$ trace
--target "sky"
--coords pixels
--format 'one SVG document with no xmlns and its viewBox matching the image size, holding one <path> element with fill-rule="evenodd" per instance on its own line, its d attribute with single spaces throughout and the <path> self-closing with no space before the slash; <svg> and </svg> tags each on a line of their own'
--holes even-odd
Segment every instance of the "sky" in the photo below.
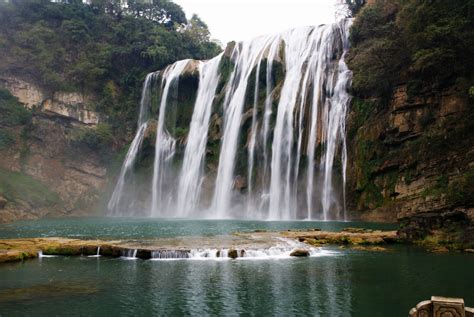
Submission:
<svg viewBox="0 0 474 317">
<path fill-rule="evenodd" d="M 238 41 L 247 40 L 262 35 L 274 33 L 301 26 L 316 25 L 324 24 L 334 22 L 335 18 L 335 8 L 336 0 L 175 0 L 173 1 L 181 6 L 189 19 L 195 13 L 207 24 L 210 30 L 212 39 L 216 39 L 225 44 L 230 41 L 234 40 Z"/>
</svg>

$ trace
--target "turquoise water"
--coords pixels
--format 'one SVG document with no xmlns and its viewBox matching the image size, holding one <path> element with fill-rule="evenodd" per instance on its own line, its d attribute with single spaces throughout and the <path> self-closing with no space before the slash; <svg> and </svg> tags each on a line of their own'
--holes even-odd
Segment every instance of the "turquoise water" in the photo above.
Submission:
<svg viewBox="0 0 474 317">
<path fill-rule="evenodd" d="M 333 249 L 340 252 L 332 256 L 299 259 L 259 260 L 192 261 L 188 260 L 162 261 L 80 257 L 66 257 L 44 258 L 0 266 L 0 316 L 32 315 L 39 316 L 64 315 L 103 316 L 107 315 L 126 316 L 227 315 L 285 316 L 300 315 L 331 316 L 407 316 L 408 310 L 418 302 L 433 295 L 459 296 L 464 298 L 468 305 L 474 306 L 474 256 L 464 254 L 430 254 L 416 249 L 398 247 L 389 252 L 374 253 Z"/>
<path fill-rule="evenodd" d="M 385 252 L 370 252 L 336 248 L 326 248 L 325 256 L 305 258 L 268 259 L 172 260 L 149 260 L 97 257 L 48 257 L 0 265 L 0 316 L 49 316 L 53 315 L 88 316 L 162 316 L 201 315 L 308 316 L 406 316 L 409 309 L 421 301 L 436 295 L 464 298 L 467 305 L 474 306 L 474 255 L 461 253 L 433 254 L 414 247 L 392 246 Z M 215 235 L 240 231 L 318 228 L 325 230 L 339 230 L 345 227 L 363 227 L 377 229 L 394 229 L 393 225 L 359 223 L 315 222 L 278 222 L 140 219 L 110 218 L 90 218 L 86 219 L 57 219 L 19 222 L 0 226 L 0 237 L 61 236 L 91 238 L 148 238 L 202 235 Z"/>
<path fill-rule="evenodd" d="M 60 219 L 46 219 L 31 221 L 21 221 L 9 224 L 0 225 L 0 239 L 30 237 L 59 237 L 82 238 L 121 239 L 139 239 L 160 238 L 182 236 L 207 236 L 249 231 L 260 229 L 269 230 L 304 229 L 317 228 L 328 231 L 338 231 L 347 227 L 353 227 L 386 230 L 393 230 L 397 228 L 396 224 L 384 224 L 353 222 L 327 222 L 305 221 L 259 221 L 237 220 L 205 220 L 141 218 L 62 218 Z"/>
</svg>

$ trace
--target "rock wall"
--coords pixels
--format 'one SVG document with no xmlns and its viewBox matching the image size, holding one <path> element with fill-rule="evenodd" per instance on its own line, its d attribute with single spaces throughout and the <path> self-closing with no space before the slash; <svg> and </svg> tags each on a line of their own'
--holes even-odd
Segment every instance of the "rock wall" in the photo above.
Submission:
<svg viewBox="0 0 474 317">
<path fill-rule="evenodd" d="M 474 219 L 474 125 L 473 100 L 463 92 L 454 87 L 437 92 L 432 91 L 410 95 L 405 84 L 395 88 L 389 107 L 379 105 L 377 101 L 354 99 L 348 122 L 349 141 L 348 196 L 349 207 L 357 218 L 370 221 L 400 221 L 407 231 L 412 227 L 427 231 L 443 228 L 444 220 L 454 219 L 449 215 L 455 214 L 464 227 L 469 227 Z"/>
<path fill-rule="evenodd" d="M 75 92 L 44 92 L 36 85 L 15 77 L 0 77 L 0 86 L 7 89 L 22 103 L 29 109 L 35 108 L 46 113 L 72 119 L 90 125 L 97 125 L 100 119 L 98 113 L 91 110 L 90 109 L 94 101 L 93 97 Z"/>
<path fill-rule="evenodd" d="M 19 219 L 31 219 L 47 216 L 74 216 L 94 214 L 107 185 L 107 165 L 103 156 L 99 151 L 82 146 L 76 142 L 77 136 L 82 131 L 94 130 L 99 122 L 99 116 L 94 112 L 85 109 L 92 99 L 77 93 L 65 93 L 59 92 L 48 95 L 32 84 L 18 79 L 3 79 L 0 83 L 22 102 L 27 108 L 35 108 L 31 122 L 25 125 L 8 127 L 3 127 L 13 135 L 15 140 L 13 144 L 0 150 L 0 173 L 3 178 L 0 184 L 9 195 L 0 195 L 0 222 L 11 221 Z M 39 195 L 47 196 L 49 198 L 35 197 Z"/>
</svg>

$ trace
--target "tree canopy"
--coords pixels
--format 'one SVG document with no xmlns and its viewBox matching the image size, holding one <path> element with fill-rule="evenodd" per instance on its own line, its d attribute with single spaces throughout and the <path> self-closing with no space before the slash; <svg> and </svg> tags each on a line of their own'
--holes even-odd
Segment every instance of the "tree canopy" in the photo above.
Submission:
<svg viewBox="0 0 474 317">
<path fill-rule="evenodd" d="M 361 9 L 356 18 L 350 34 L 352 47 L 348 65 L 354 71 L 353 89 L 356 94 L 364 96 L 390 96 L 392 87 L 405 82 L 412 93 L 423 90 L 437 90 L 444 87 L 458 85 L 466 94 L 474 84 L 474 0 L 462 0 L 440 1 L 399 0 L 393 1 L 377 0 Z"/>
<path fill-rule="evenodd" d="M 206 25 L 198 17 L 187 20 L 181 6 L 167 0 L 128 0 L 126 7 L 121 0 L 90 0 L 87 4 L 79 0 L 13 0 L 0 4 L 0 73 L 24 78 L 37 84 L 47 91 L 77 91 L 94 94 L 99 97 L 95 110 L 107 115 L 115 126 L 134 123 L 142 83 L 146 74 L 163 68 L 169 64 L 184 58 L 206 59 L 217 55 L 221 48 L 209 40 L 209 32 Z"/>
</svg>

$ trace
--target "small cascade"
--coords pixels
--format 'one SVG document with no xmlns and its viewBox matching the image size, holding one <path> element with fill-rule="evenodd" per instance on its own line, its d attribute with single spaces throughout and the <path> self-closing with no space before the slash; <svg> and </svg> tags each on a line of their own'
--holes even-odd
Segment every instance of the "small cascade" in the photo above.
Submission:
<svg viewBox="0 0 474 317">
<path fill-rule="evenodd" d="M 98 246 L 97 249 L 97 251 L 95 255 L 91 255 L 87 257 L 93 257 L 97 258 L 101 256 L 100 253 L 100 246 Z"/>
<path fill-rule="evenodd" d="M 157 75 L 149 75 L 145 81 L 136 136 L 131 144 L 108 206 L 111 214 L 127 216 L 136 214 L 131 206 L 144 205 L 142 214 L 157 217 L 236 218 L 275 220 L 305 219 L 310 220 L 346 220 L 345 191 L 347 158 L 346 141 L 346 119 L 350 98 L 351 73 L 344 60 L 349 46 L 348 35 L 351 19 L 343 19 L 333 24 L 299 28 L 277 34 L 262 36 L 247 42 L 229 43 L 224 53 L 208 61 L 182 60 L 169 66 Z M 154 163 L 142 170 L 143 183 L 151 186 L 134 190 L 130 180 L 142 150 Z M 156 125 L 156 137 L 154 148 L 142 149 L 145 132 Z M 151 83 L 160 81 L 161 87 L 156 87 Z M 158 98 L 150 98 L 155 89 Z"/>
<path fill-rule="evenodd" d="M 337 252 L 314 247 L 288 239 L 283 239 L 273 247 L 258 249 L 225 249 L 203 249 L 181 250 L 157 250 L 151 252 L 151 260 L 158 260 L 229 260 L 233 259 L 246 260 L 285 259 L 293 258 L 290 254 L 297 249 L 303 249 L 309 251 L 309 257 L 332 256 L 339 254 Z"/>
<path fill-rule="evenodd" d="M 43 258 L 58 257 L 55 255 L 44 255 L 42 250 L 38 251 L 38 258 Z"/>
<path fill-rule="evenodd" d="M 186 250 L 157 250 L 151 252 L 151 258 L 154 259 L 185 259 L 190 258 L 190 251 Z"/>
<path fill-rule="evenodd" d="M 128 259 L 137 259 L 137 254 L 138 250 L 136 249 L 126 249 L 122 250 L 122 257 Z"/>
</svg>

